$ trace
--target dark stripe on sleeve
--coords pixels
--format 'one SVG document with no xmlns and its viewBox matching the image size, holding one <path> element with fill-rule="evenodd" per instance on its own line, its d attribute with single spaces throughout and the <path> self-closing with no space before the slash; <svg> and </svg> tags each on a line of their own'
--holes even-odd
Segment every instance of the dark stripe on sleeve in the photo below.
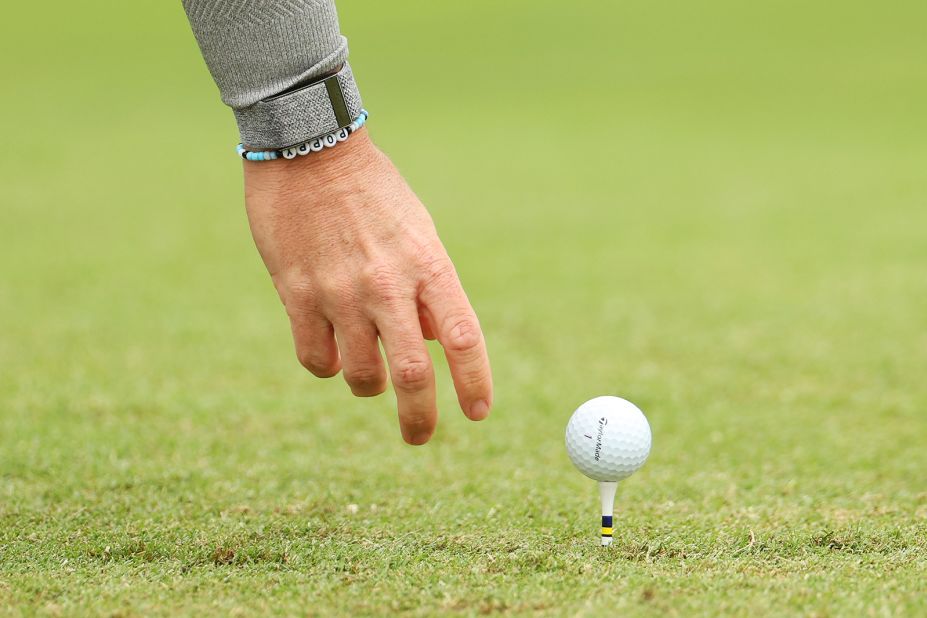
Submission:
<svg viewBox="0 0 927 618">
<path fill-rule="evenodd" d="M 341 85 L 336 75 L 328 78 L 324 81 L 333 109 L 338 127 L 344 127 L 349 125 L 352 120 L 345 101 Z"/>
</svg>

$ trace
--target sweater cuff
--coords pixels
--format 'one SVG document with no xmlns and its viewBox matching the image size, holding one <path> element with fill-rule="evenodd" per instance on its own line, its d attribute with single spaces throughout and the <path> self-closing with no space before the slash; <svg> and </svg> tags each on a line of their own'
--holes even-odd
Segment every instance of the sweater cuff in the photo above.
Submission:
<svg viewBox="0 0 927 618">
<path fill-rule="evenodd" d="M 270 97 L 250 106 L 234 110 L 240 133 L 242 143 L 250 149 L 283 149 L 325 135 L 348 125 L 359 115 L 362 108 L 361 98 L 349 64 L 345 63 L 337 74 L 294 90 Z"/>
</svg>

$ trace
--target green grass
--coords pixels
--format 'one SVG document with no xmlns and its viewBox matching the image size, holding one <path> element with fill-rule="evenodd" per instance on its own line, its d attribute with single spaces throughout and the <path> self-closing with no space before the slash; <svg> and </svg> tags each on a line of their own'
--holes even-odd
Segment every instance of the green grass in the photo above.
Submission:
<svg viewBox="0 0 927 618">
<path fill-rule="evenodd" d="M 914 615 L 927 613 L 927 414 L 927 89 L 924 3 L 812 3 L 480 2 L 341 3 L 375 138 L 393 157 L 430 208 L 481 316 L 494 362 L 498 407 L 486 423 L 470 424 L 458 411 L 445 367 L 439 365 L 441 423 L 433 443 L 418 449 L 401 443 L 391 397 L 353 400 L 340 380 L 316 381 L 294 362 L 286 319 L 249 238 L 230 113 L 221 107 L 178 4 L 91 2 L 52 8 L 20 2 L 1 21 L 4 135 L 0 182 L 0 613 L 16 615 L 511 614 L 564 615 Z M 596 488 L 572 469 L 561 446 L 564 423 L 579 402 L 604 392 L 625 395 L 647 411 L 656 437 L 651 460 L 620 489 L 616 544 L 606 551 L 597 546 Z"/>
</svg>

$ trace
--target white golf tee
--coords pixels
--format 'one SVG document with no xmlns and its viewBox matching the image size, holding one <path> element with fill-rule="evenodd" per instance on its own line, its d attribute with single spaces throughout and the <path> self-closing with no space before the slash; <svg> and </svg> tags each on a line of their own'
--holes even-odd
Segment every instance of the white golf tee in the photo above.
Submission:
<svg viewBox="0 0 927 618">
<path fill-rule="evenodd" d="M 601 546 L 607 546 L 611 544 L 613 536 L 613 513 L 615 497 L 618 483 L 614 482 L 600 481 L 599 486 L 601 501 L 602 518 L 601 539 Z"/>
</svg>

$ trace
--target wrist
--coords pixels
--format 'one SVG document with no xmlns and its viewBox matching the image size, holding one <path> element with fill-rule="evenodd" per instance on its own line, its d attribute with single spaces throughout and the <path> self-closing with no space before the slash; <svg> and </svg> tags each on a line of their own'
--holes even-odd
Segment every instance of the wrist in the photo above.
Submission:
<svg viewBox="0 0 927 618">
<path fill-rule="evenodd" d="M 293 159 L 280 158 L 272 161 L 243 161 L 246 184 L 252 187 L 256 185 L 264 187 L 272 186 L 280 188 L 298 186 L 303 189 L 318 187 L 330 192 L 353 176 L 368 173 L 377 163 L 382 154 L 373 143 L 365 126 L 353 133 L 349 139 L 330 148 Z"/>
</svg>

